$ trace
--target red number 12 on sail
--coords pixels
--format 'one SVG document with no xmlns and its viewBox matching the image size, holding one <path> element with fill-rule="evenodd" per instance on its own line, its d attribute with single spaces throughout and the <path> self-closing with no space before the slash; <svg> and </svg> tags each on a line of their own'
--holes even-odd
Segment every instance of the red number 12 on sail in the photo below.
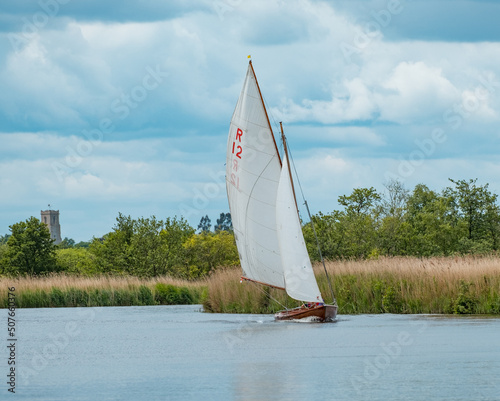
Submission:
<svg viewBox="0 0 500 401">
<path fill-rule="evenodd" d="M 242 148 L 239 144 L 236 148 L 237 151 L 236 156 L 237 157 L 241 160 Z M 235 152 L 235 142 L 233 142 L 233 146 L 232 151 L 233 155 Z"/>
<path fill-rule="evenodd" d="M 236 141 L 242 142 L 242 137 L 243 133 L 242 129 L 238 128 L 237 131 L 235 140 L 233 143 L 232 152 L 234 155 L 235 151 L 235 146 L 237 151 L 236 156 L 237 157 L 241 160 L 242 148 L 239 144 L 236 148 Z"/>
</svg>

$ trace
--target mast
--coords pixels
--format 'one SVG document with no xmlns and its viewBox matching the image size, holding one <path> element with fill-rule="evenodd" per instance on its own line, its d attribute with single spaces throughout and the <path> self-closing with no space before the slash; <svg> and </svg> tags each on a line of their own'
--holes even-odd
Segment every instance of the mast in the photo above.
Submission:
<svg viewBox="0 0 500 401">
<path fill-rule="evenodd" d="M 288 150 L 286 140 L 283 129 L 282 123 L 280 120 L 280 127 L 283 145 L 284 147 L 284 154 L 287 160 L 289 160 L 288 154 Z M 292 189 L 298 216 L 300 214 L 299 213 L 296 196 L 294 188 L 294 185 L 290 167 L 290 163 L 289 162 L 287 163 Z"/>
<path fill-rule="evenodd" d="M 268 126 L 270 130 L 273 141 L 280 165 L 282 164 L 277 145 L 274 137 L 273 132 L 268 115 L 260 88 L 253 66 L 251 59 L 249 62 L 257 87 L 258 91 L 264 110 L 265 115 L 267 120 Z"/>
</svg>

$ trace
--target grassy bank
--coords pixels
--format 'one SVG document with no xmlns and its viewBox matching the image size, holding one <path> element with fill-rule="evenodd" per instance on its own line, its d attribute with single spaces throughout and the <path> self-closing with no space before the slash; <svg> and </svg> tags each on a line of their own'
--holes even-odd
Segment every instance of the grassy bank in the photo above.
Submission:
<svg viewBox="0 0 500 401">
<path fill-rule="evenodd" d="M 160 278 L 144 280 L 134 277 L 116 277 L 110 276 L 90 277 L 81 277 L 65 275 L 53 275 L 46 277 L 32 278 L 28 277 L 14 278 L 0 278 L 0 307 L 7 308 L 8 288 L 15 287 L 16 303 L 17 308 L 100 306 L 162 305 L 185 304 L 194 304 L 201 303 L 202 299 L 206 294 L 206 281 L 199 281 L 195 283 L 167 278 Z"/>
<path fill-rule="evenodd" d="M 355 261 L 336 261 L 327 263 L 327 269 L 330 275 L 341 314 L 378 313 L 428 313 L 485 314 L 500 314 L 500 258 L 493 258 L 458 257 L 421 259 L 415 258 L 381 258 L 377 260 Z M 289 308 L 299 304 L 285 295 L 283 291 L 266 288 L 249 282 L 239 283 L 240 269 L 227 269 L 216 274 L 208 280 L 208 295 L 203 304 L 207 311 L 233 313 L 271 313 L 283 308 L 277 302 L 269 301 L 267 294 Z M 321 291 L 327 302 L 332 301 L 322 265 L 315 265 L 315 269 Z"/>
<path fill-rule="evenodd" d="M 377 260 L 327 262 L 327 269 L 330 275 L 341 314 L 378 313 L 423 313 L 500 314 L 500 258 L 466 257 L 462 258 L 434 258 L 428 259 L 406 258 L 381 258 Z M 192 304 L 203 303 L 205 311 L 227 313 L 272 313 L 284 308 L 280 304 L 290 307 L 300 305 L 282 291 L 247 282 L 240 283 L 241 268 L 235 267 L 219 270 L 208 279 L 192 282 L 163 277 L 154 279 L 140 279 L 136 277 L 118 277 L 114 276 L 82 277 L 62 275 L 34 278 L 0 278 L 0 307 L 7 307 L 8 287 L 15 287 L 16 306 L 20 308 L 94 306 L 114 306 Z M 327 302 L 332 302 L 322 265 L 314 265 L 321 292 Z"/>
</svg>

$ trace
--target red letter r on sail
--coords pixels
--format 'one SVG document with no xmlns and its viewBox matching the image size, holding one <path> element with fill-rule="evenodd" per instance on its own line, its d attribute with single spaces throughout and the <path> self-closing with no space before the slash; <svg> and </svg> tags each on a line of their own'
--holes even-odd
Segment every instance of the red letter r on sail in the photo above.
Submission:
<svg viewBox="0 0 500 401">
<path fill-rule="evenodd" d="M 239 127 L 237 130 L 236 139 L 240 141 L 241 143 L 241 139 L 243 132 Z"/>
</svg>

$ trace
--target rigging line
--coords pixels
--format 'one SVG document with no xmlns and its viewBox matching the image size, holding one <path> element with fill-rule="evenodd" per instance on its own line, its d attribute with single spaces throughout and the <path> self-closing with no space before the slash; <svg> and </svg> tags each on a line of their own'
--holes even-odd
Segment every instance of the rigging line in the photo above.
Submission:
<svg viewBox="0 0 500 401">
<path fill-rule="evenodd" d="M 262 285 L 258 284 L 257 282 L 251 281 L 249 281 L 256 285 L 258 289 L 262 292 L 268 297 L 272 300 L 274 301 L 287 310 L 289 310 L 288 308 L 276 299 L 271 296 L 270 293 L 263 290 Z"/>
<path fill-rule="evenodd" d="M 296 168 L 292 154 L 290 146 L 287 147 L 288 150 L 289 158 L 293 167 L 293 169 L 295 173 L 296 180 L 300 189 L 301 195 L 305 203 L 306 201 L 302 187 L 300 183 L 299 177 L 297 172 Z M 286 141 L 288 142 L 288 140 L 286 137 Z"/>
<path fill-rule="evenodd" d="M 305 206 L 306 206 L 309 217 L 317 245 L 319 255 L 324 268 L 325 273 L 329 287 L 332 297 L 332 303 L 337 306 L 337 302 L 334 294 L 329 275 L 327 271 L 324 259 L 322 255 L 321 249 L 319 243 L 318 237 L 315 228 L 309 209 L 307 201 L 305 201 Z"/>
<path fill-rule="evenodd" d="M 262 94 L 262 98 L 264 102 L 265 107 L 267 111 L 268 116 L 271 118 L 274 124 L 276 131 L 279 132 L 279 127 L 277 122 L 275 118 L 274 117 L 273 113 L 271 113 L 270 108 L 267 102 L 265 97 Z M 274 137 L 275 136 L 273 131 L 272 133 Z"/>
</svg>

